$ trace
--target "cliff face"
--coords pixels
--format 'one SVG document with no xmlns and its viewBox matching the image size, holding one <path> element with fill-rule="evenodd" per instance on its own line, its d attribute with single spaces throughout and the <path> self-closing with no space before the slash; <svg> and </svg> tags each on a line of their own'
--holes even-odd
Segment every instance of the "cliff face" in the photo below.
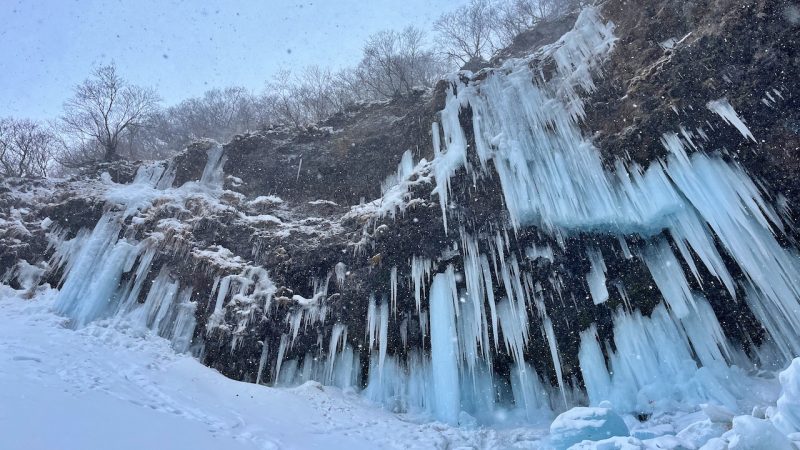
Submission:
<svg viewBox="0 0 800 450">
<path fill-rule="evenodd" d="M 668 403 L 702 403 L 712 397 L 736 409 L 751 381 L 730 367 L 778 367 L 800 352 L 800 273 L 795 242 L 800 124 L 797 7 L 775 0 L 742 2 L 613 1 L 523 35 L 485 70 L 459 75 L 413 97 L 359 107 L 306 130 L 275 129 L 239 136 L 229 143 L 198 142 L 170 161 L 135 165 L 120 163 L 71 180 L 4 180 L 0 192 L 0 260 L 7 282 L 33 290 L 44 281 L 61 287 L 58 309 L 78 326 L 101 318 L 122 317 L 148 327 L 232 378 L 253 382 L 294 384 L 307 379 L 363 389 L 364 395 L 398 410 L 425 410 L 441 420 L 458 422 L 460 409 L 488 423 L 494 420 L 492 411 L 512 407 L 526 421 L 575 405 L 611 399 L 620 411 L 650 413 Z"/>
</svg>

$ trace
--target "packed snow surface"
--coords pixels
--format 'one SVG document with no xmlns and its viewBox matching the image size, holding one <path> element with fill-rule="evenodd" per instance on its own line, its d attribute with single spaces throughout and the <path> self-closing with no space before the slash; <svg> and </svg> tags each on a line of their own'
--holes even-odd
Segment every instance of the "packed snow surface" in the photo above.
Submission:
<svg viewBox="0 0 800 450">
<path fill-rule="evenodd" d="M 100 320 L 77 330 L 66 327 L 66 319 L 52 312 L 57 291 L 44 286 L 34 291 L 17 291 L 0 284 L 0 433 L 3 448 L 86 450 L 106 448 L 127 449 L 155 448 L 174 449 L 389 448 L 526 448 L 537 449 L 572 448 L 690 449 L 702 448 L 791 448 L 800 441 L 796 419 L 800 397 L 798 388 L 799 358 L 779 376 L 782 388 L 777 405 L 754 408 L 753 415 L 735 415 L 722 406 L 704 405 L 702 410 L 656 415 L 646 422 L 639 422 L 634 416 L 614 414 L 607 401 L 599 407 L 576 407 L 558 416 L 547 431 L 547 424 L 514 428 L 454 427 L 408 414 L 394 414 L 350 391 L 308 382 L 296 388 L 274 388 L 231 380 L 184 354 L 177 353 L 169 341 L 158 336 L 141 322 Z M 450 300 L 441 285 L 443 300 Z"/>
<path fill-rule="evenodd" d="M 400 448 L 505 448 L 517 441 L 535 447 L 546 431 L 542 429 L 511 429 L 500 432 L 487 429 L 461 429 L 389 412 L 353 393 L 311 382 L 293 388 L 275 388 L 230 380 L 188 355 L 176 353 L 170 343 L 137 322 L 97 321 L 77 330 L 66 327 L 66 319 L 52 312 L 57 290 L 42 288 L 33 299 L 27 299 L 27 293 L 0 285 L 0 449 L 90 450 L 95 449 L 280 449 L 342 448 L 351 449 Z"/>
</svg>

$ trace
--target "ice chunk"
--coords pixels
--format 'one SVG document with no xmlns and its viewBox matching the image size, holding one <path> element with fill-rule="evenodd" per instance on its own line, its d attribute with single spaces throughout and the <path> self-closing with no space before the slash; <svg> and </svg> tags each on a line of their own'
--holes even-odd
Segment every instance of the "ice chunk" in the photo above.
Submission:
<svg viewBox="0 0 800 450">
<path fill-rule="evenodd" d="M 777 413 L 772 417 L 772 421 L 778 429 L 787 434 L 796 432 L 800 432 L 800 358 L 795 358 L 791 363 L 788 368 L 781 372 L 779 376 L 782 388 L 782 392 L 780 397 L 777 402 Z"/>
<path fill-rule="evenodd" d="M 731 430 L 725 433 L 719 438 L 713 439 L 706 444 L 702 449 L 711 448 L 724 448 L 730 450 L 744 450 L 759 449 L 782 450 L 792 450 L 795 448 L 787 436 L 781 433 L 770 421 L 749 416 L 738 416 L 733 419 L 733 426 Z M 721 447 L 716 447 L 720 444 L 727 444 L 727 446 Z"/>
<path fill-rule="evenodd" d="M 689 448 L 699 448 L 711 439 L 719 437 L 730 429 L 730 424 L 716 423 L 709 420 L 705 420 L 692 423 L 677 434 L 677 438 L 684 442 L 684 445 Z"/>
<path fill-rule="evenodd" d="M 559 415 L 552 423 L 550 427 L 550 443 L 553 448 L 560 450 L 565 450 L 576 444 L 586 440 L 595 441 L 616 436 L 628 436 L 629 430 L 623 419 L 609 408 L 593 407 L 575 407 Z"/>
</svg>

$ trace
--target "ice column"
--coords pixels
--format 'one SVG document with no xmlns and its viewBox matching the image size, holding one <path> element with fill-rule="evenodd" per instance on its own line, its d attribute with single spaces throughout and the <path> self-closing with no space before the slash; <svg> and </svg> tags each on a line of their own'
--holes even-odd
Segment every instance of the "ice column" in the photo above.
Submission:
<svg viewBox="0 0 800 450">
<path fill-rule="evenodd" d="M 453 292 L 451 288 L 455 281 L 452 269 L 448 269 L 445 273 L 437 274 L 434 278 L 430 292 L 431 359 L 434 402 L 434 414 L 437 419 L 447 423 L 457 424 L 460 410 L 460 396 L 458 366 L 458 351 Z"/>
</svg>

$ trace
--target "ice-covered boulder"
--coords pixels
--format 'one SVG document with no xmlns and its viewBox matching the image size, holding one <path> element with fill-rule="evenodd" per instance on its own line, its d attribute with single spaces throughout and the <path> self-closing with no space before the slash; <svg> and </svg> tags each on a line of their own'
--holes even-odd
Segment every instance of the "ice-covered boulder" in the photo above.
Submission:
<svg viewBox="0 0 800 450">
<path fill-rule="evenodd" d="M 629 430 L 623 419 L 608 407 L 575 407 L 559 415 L 552 423 L 550 427 L 550 443 L 554 449 L 569 449 L 572 445 L 586 441 L 597 441 L 617 436 L 629 436 Z"/>
<path fill-rule="evenodd" d="M 569 450 L 639 450 L 647 448 L 643 442 L 635 437 L 625 436 L 617 436 L 597 441 L 584 441 L 569 447 Z"/>
<path fill-rule="evenodd" d="M 795 358 L 788 368 L 780 373 L 779 377 L 782 387 L 782 392 L 780 397 L 777 402 L 777 413 L 772 417 L 772 421 L 776 428 L 787 434 L 796 432 L 800 432 L 800 358 Z"/>
<path fill-rule="evenodd" d="M 724 434 L 729 428 L 729 423 L 725 424 L 708 419 L 696 422 L 687 426 L 677 434 L 677 438 L 688 448 L 693 449 L 699 448 L 712 439 L 717 438 Z"/>
<path fill-rule="evenodd" d="M 793 450 L 794 448 L 788 437 L 779 431 L 769 420 L 759 419 L 752 416 L 738 416 L 733 419 L 733 426 L 731 430 L 725 433 L 721 437 L 712 439 L 703 446 L 700 450 L 756 450 L 760 449 L 781 450 Z"/>
</svg>

